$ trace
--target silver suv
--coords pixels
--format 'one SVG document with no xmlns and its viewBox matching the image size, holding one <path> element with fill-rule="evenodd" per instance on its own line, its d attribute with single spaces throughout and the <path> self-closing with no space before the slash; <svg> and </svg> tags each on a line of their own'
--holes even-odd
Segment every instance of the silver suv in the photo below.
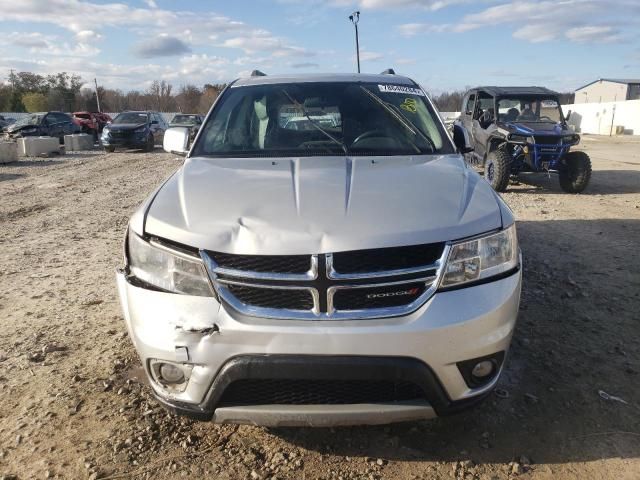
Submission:
<svg viewBox="0 0 640 480">
<path fill-rule="evenodd" d="M 452 142 L 431 100 L 413 80 L 392 74 L 370 75 L 256 76 L 230 83 L 213 106 L 188 153 L 189 129 L 169 128 L 164 139 L 165 151 L 186 154 L 185 164 L 146 200 L 130 221 L 125 248 L 125 265 L 116 276 L 127 327 L 158 400 L 170 410 L 200 419 L 271 426 L 373 424 L 429 418 L 462 410 L 486 397 L 498 380 L 516 321 L 521 289 L 521 262 L 512 212 L 486 182 L 466 165 L 460 153 L 469 150 L 461 131 L 455 130 Z"/>
</svg>

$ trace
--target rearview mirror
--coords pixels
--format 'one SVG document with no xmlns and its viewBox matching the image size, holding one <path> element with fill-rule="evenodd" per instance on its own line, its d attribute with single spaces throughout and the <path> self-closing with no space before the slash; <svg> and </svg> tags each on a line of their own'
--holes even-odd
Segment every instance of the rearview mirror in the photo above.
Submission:
<svg viewBox="0 0 640 480">
<path fill-rule="evenodd" d="M 188 153 L 189 133 L 189 128 L 183 127 L 171 127 L 165 131 L 163 143 L 163 149 L 167 152 L 180 155 L 185 155 Z"/>
<path fill-rule="evenodd" d="M 454 124 L 453 129 L 453 137 L 454 143 L 456 147 L 461 154 L 472 152 L 474 150 L 471 144 L 467 131 L 462 127 L 458 124 Z"/>
<path fill-rule="evenodd" d="M 570 119 L 572 112 L 572 110 L 568 110 L 567 114 L 565 118 L 565 121 L 568 121 Z"/>
</svg>

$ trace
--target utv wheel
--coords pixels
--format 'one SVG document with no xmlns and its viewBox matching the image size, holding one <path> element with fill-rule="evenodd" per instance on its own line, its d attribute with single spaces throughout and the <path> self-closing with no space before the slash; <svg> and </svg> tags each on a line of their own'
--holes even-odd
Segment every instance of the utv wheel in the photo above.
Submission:
<svg viewBox="0 0 640 480">
<path fill-rule="evenodd" d="M 489 153 L 485 162 L 484 169 L 484 177 L 491 185 L 495 191 L 504 192 L 507 187 L 510 175 L 511 157 L 508 152 L 501 148 L 499 148 Z"/>
<path fill-rule="evenodd" d="M 115 147 L 111 146 L 105 146 L 104 148 L 105 152 L 109 153 L 113 153 L 115 151 Z"/>
<path fill-rule="evenodd" d="M 145 148 L 146 153 L 147 152 L 153 152 L 153 151 L 155 148 L 155 141 L 153 135 L 150 135 L 147 140 Z"/>
<path fill-rule="evenodd" d="M 580 193 L 586 188 L 590 180 L 592 170 L 590 158 L 586 153 L 579 151 L 569 152 L 565 157 L 565 163 L 564 168 L 559 171 L 559 179 L 561 188 L 568 193 Z"/>
</svg>

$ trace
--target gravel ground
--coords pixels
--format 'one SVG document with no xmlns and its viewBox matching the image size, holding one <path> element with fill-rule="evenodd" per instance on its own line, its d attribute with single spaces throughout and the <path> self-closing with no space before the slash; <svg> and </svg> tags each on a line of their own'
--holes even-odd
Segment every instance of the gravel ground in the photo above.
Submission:
<svg viewBox="0 0 640 480">
<path fill-rule="evenodd" d="M 82 152 L 51 159 L 31 159 L 0 166 L 0 390 L 0 477 L 5 478 L 192 478 L 246 479 L 509 479 L 640 479 L 640 351 L 638 347 L 638 312 L 640 305 L 640 139 L 585 137 L 582 146 L 592 157 L 595 170 L 590 188 L 582 196 L 561 193 L 556 179 L 530 175 L 503 195 L 516 214 L 525 262 L 525 281 L 519 322 L 508 364 L 496 392 L 479 408 L 453 417 L 391 426 L 330 429 L 268 429 L 199 423 L 169 415 L 149 396 L 148 387 L 139 383 L 139 363 L 126 333 L 116 294 L 114 271 L 121 261 L 121 240 L 129 216 L 146 195 L 182 163 L 168 153 L 125 152 L 107 155 L 97 152 Z"/>
</svg>

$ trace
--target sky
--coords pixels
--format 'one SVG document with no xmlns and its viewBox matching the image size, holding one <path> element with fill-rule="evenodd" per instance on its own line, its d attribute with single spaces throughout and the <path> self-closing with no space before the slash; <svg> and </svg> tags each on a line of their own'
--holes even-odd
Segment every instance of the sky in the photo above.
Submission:
<svg viewBox="0 0 640 480">
<path fill-rule="evenodd" d="M 538 85 L 569 92 L 597 78 L 640 78 L 640 0 L 544 0 L 540 1 L 462 0 L 136 0 L 118 2 L 74 0 L 0 0 L 0 81 L 5 81 L 11 69 L 45 74 L 63 71 L 79 74 L 87 83 L 96 78 L 102 87 L 145 90 L 153 80 L 168 80 L 172 85 L 222 83 L 247 75 L 256 68 L 268 73 L 355 72 L 355 31 L 347 16 L 359 9 L 360 57 L 363 72 L 378 73 L 389 67 L 414 79 L 432 94 L 479 85 Z"/>
</svg>

